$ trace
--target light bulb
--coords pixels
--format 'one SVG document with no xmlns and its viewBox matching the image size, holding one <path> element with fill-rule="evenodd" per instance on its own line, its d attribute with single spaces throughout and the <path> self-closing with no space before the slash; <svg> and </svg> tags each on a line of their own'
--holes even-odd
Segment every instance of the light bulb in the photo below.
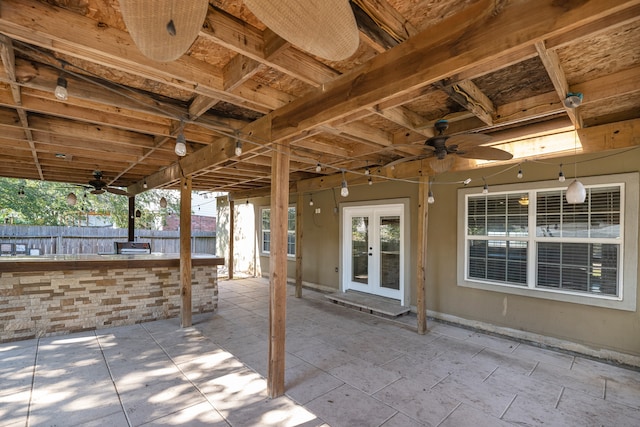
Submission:
<svg viewBox="0 0 640 427">
<path fill-rule="evenodd" d="M 471 182 L 471 178 L 468 178 L 464 180 L 463 183 L 465 186 L 469 184 Z"/>
<path fill-rule="evenodd" d="M 522 179 L 523 175 L 523 173 L 521 169 L 520 168 L 517 174 L 517 177 L 518 179 Z"/>
<path fill-rule="evenodd" d="M 484 194 L 488 194 L 489 191 L 488 186 L 485 182 L 482 192 Z"/>
<path fill-rule="evenodd" d="M 349 191 L 348 189 L 346 180 L 343 180 L 342 182 L 341 195 L 342 197 L 346 197 L 349 195 Z"/>
<path fill-rule="evenodd" d="M 60 76 L 57 80 L 57 85 L 54 91 L 54 93 L 55 97 L 59 100 L 65 101 L 68 99 L 67 82 L 65 78 Z"/>
<path fill-rule="evenodd" d="M 237 157 L 238 155 L 238 157 L 242 155 L 242 143 L 238 140 L 236 143 L 234 152 Z"/>
<path fill-rule="evenodd" d="M 370 175 L 370 171 L 368 167 L 365 169 L 365 170 L 364 174 L 366 175 Z"/>
<path fill-rule="evenodd" d="M 368 185 L 373 185 L 373 182 L 371 177 L 369 177 L 368 180 Z"/>
<path fill-rule="evenodd" d="M 428 204 L 432 204 L 435 203 L 435 199 L 431 190 L 429 190 L 428 194 L 428 198 L 427 200 Z"/>
<path fill-rule="evenodd" d="M 143 188 L 146 189 L 148 188 L 148 183 L 147 185 L 146 178 L 143 182 Z"/>
<path fill-rule="evenodd" d="M 558 178 L 559 182 L 565 182 L 566 179 L 562 171 L 560 171 L 559 174 Z"/>
<path fill-rule="evenodd" d="M 320 173 L 322 170 L 321 164 L 319 163 L 317 163 L 315 170 L 318 173 Z"/>
<path fill-rule="evenodd" d="M 314 204 L 313 200 L 311 197 L 309 204 L 309 206 L 313 206 Z"/>
<path fill-rule="evenodd" d="M 186 144 L 186 140 L 183 133 L 180 133 L 177 138 L 175 148 L 175 153 L 179 156 L 185 156 L 187 152 Z"/>
</svg>

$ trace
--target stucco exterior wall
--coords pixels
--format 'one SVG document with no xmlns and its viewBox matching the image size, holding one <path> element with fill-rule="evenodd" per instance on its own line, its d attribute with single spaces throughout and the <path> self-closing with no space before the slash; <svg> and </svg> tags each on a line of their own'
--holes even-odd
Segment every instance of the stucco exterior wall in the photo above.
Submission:
<svg viewBox="0 0 640 427">
<path fill-rule="evenodd" d="M 461 173 L 446 173 L 437 176 L 432 187 L 436 201 L 429 209 L 426 286 L 427 308 L 432 313 L 509 329 L 571 342 L 599 351 L 606 350 L 632 355 L 636 358 L 640 356 L 640 311 L 626 311 L 462 287 L 457 284 L 457 216 L 462 213 L 457 205 L 457 193 L 462 184 L 450 184 L 471 177 L 472 181 L 469 187 L 477 187 L 481 193 L 483 175 L 490 185 L 545 181 L 558 177 L 558 164 L 563 163 L 568 185 L 573 175 L 573 161 L 578 160 L 578 176 L 596 176 L 638 171 L 640 163 L 640 149 L 605 157 L 601 154 L 527 162 L 521 165 L 525 176 L 520 180 L 516 179 L 517 168 L 506 171 L 509 165 L 478 168 Z M 417 225 L 417 185 L 408 183 L 386 182 L 373 185 L 350 186 L 350 195 L 347 199 L 340 198 L 339 191 L 324 190 L 304 195 L 303 282 L 324 290 L 338 290 L 340 273 L 339 244 L 339 208 L 336 214 L 333 209 L 342 202 L 369 201 L 397 198 L 409 198 L 412 239 L 407 260 L 411 265 L 412 273 L 407 278 L 410 289 L 410 305 L 415 306 L 416 296 L 415 274 L 417 238 L 413 238 Z M 251 199 L 257 220 L 247 225 L 259 233 L 259 207 L 269 207 L 269 198 Z M 268 275 L 269 266 L 268 257 L 258 255 L 262 275 Z M 290 279 L 295 278 L 295 259 L 288 261 L 288 274 Z M 636 211 L 625 213 L 635 221 L 640 221 Z M 637 254 L 634 267 L 639 276 Z M 314 206 L 309 206 L 309 198 L 313 196 Z M 294 204 L 297 196 L 292 195 L 290 202 Z M 320 207 L 319 215 L 313 212 Z"/>
</svg>

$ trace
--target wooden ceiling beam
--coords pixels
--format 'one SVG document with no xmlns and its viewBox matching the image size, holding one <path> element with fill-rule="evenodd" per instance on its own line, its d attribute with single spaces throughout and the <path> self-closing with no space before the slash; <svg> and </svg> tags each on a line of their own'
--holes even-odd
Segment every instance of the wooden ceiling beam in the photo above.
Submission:
<svg viewBox="0 0 640 427">
<path fill-rule="evenodd" d="M 4 69 L 9 79 L 12 95 L 23 130 L 30 147 L 34 164 L 41 180 L 44 180 L 41 166 L 38 157 L 33 140 L 33 136 L 29 128 L 29 123 L 26 111 L 22 107 L 22 102 L 21 89 L 17 83 L 15 64 L 15 55 L 13 47 L 13 42 L 7 37 L 0 34 L 0 56 L 4 65 Z"/>
<path fill-rule="evenodd" d="M 556 52 L 552 50 L 548 50 L 545 46 L 544 41 L 539 41 L 534 43 L 540 59 L 543 64 L 558 95 L 561 101 L 564 101 L 567 96 L 570 92 L 570 89 L 563 69 L 558 56 Z M 568 107 L 563 103 L 564 109 L 577 130 L 583 127 L 582 119 L 579 111 L 579 107 L 575 108 Z"/>
<path fill-rule="evenodd" d="M 135 46 L 128 33 L 109 27 L 100 27 L 96 21 L 66 10 L 44 4 L 34 0 L 3 0 L 0 4 L 0 26 L 4 34 L 14 39 L 70 56 L 136 75 L 184 90 L 217 98 L 230 103 L 264 112 L 277 108 L 280 105 L 272 103 L 274 88 L 259 88 L 252 100 L 242 98 L 232 92 L 225 91 L 223 74 L 210 65 L 186 55 L 174 61 L 161 64 L 145 57 Z M 85 34 L 94 33 L 99 30 L 100 37 L 86 37 Z M 267 92 L 268 96 L 260 96 L 260 92 Z M 67 31 L 70 26 L 75 31 Z"/>
</svg>

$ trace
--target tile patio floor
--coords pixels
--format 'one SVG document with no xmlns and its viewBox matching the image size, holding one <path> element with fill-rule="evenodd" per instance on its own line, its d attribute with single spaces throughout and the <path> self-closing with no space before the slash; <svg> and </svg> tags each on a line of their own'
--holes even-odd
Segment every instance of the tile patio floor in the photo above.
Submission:
<svg viewBox="0 0 640 427">
<path fill-rule="evenodd" d="M 640 426 L 640 372 L 430 321 L 430 332 L 422 337 L 403 325 L 335 305 L 319 293 L 304 289 L 302 299 L 295 299 L 290 286 L 287 307 L 287 328 L 286 395 L 273 400 L 266 397 L 268 282 L 263 279 L 220 281 L 218 312 L 194 317 L 194 327 L 181 329 L 177 319 L 0 345 L 0 426 L 230 426 L 454 426 L 496 426 L 519 425 L 569 426 Z"/>
</svg>

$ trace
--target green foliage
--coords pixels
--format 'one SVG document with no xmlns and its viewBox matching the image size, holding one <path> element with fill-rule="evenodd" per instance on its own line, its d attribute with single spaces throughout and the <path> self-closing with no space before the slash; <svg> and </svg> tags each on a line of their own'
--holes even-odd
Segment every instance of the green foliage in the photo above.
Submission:
<svg viewBox="0 0 640 427">
<path fill-rule="evenodd" d="M 119 228 L 128 228 L 128 198 L 120 195 L 114 195 L 108 192 L 98 195 L 91 194 L 82 187 L 69 184 L 19 179 L 0 178 L 0 222 L 29 225 L 66 225 L 70 226 L 87 225 L 90 217 L 102 216 Z M 136 229 L 153 229 L 165 223 L 165 219 L 168 214 L 179 212 L 180 199 L 179 192 L 167 190 L 151 190 L 136 196 L 136 209 L 141 211 L 141 217 L 136 219 Z M 77 203 L 73 206 L 67 204 L 67 196 L 73 192 L 77 198 Z M 162 196 L 167 200 L 167 208 L 161 209 L 158 202 Z"/>
</svg>

